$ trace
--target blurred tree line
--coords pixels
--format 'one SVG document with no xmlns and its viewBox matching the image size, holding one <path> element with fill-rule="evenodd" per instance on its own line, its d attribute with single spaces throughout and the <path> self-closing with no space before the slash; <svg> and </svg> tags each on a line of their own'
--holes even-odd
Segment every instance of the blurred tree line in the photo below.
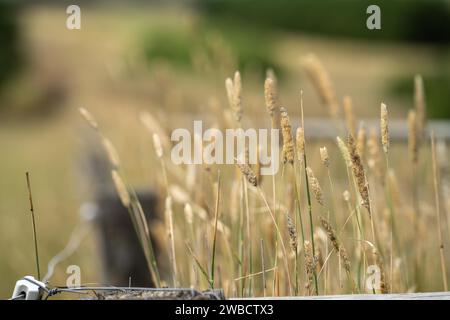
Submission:
<svg viewBox="0 0 450 320">
<path fill-rule="evenodd" d="M 372 41 L 383 41 L 423 43 L 434 49 L 436 66 L 432 74 L 424 74 L 425 85 L 429 87 L 427 98 L 433 104 L 441 106 L 429 111 L 436 117 L 450 117 L 450 109 L 443 107 L 450 103 L 450 50 L 450 5 L 448 0 L 201 0 L 185 0 L 182 5 L 195 9 L 201 13 L 198 23 L 190 30 L 163 28 L 156 30 L 147 30 L 141 44 L 148 61 L 154 61 L 163 58 L 180 68 L 191 67 L 192 57 L 202 53 L 203 60 L 209 60 L 213 67 L 220 58 L 220 52 L 228 52 L 235 59 L 234 64 L 243 71 L 248 67 L 258 70 L 263 75 L 265 70 L 271 66 L 282 78 L 283 72 L 273 55 L 278 30 L 316 34 L 327 37 L 342 37 Z M 5 85 L 21 68 L 25 61 L 21 46 L 18 18 L 21 7 L 31 4 L 24 0 L 0 1 L 0 93 Z M 409 97 L 412 92 L 412 78 L 416 70 L 411 70 L 411 76 L 389 80 L 387 89 L 394 95 Z M 367 7 L 373 4 L 380 6 L 382 30 L 370 30 L 366 29 Z M 181 3 L 174 0 L 159 1 L 128 0 L 127 5 L 154 5 Z M 67 0 L 34 0 L 32 5 L 53 5 L 64 6 L 71 3 Z M 120 1 L 94 1 L 80 0 L 79 5 L 100 6 L 112 6 Z"/>
<path fill-rule="evenodd" d="M 18 8 L 10 4 L 4 2 L 0 2 L 0 44 L 1 42 L 0 51 L 0 90 L 7 80 L 15 74 L 20 68 L 23 61 L 20 48 L 19 28 L 17 19 L 18 15 Z"/>
<path fill-rule="evenodd" d="M 202 19 L 194 30 L 185 30 L 181 33 L 164 30 L 147 34 L 144 44 L 145 56 L 151 61 L 156 58 L 164 58 L 182 68 L 191 63 L 193 47 L 208 52 L 208 39 L 219 36 L 228 45 L 236 59 L 236 64 L 240 70 L 245 70 L 249 64 L 263 75 L 267 67 L 274 68 L 278 75 L 283 76 L 284 70 L 280 69 L 271 52 L 276 40 L 277 31 L 299 32 L 313 34 L 323 37 L 336 37 L 367 41 L 407 43 L 421 43 L 433 49 L 435 66 L 433 71 L 423 75 L 427 92 L 427 100 L 429 104 L 429 116 L 437 118 L 450 118 L 450 108 L 445 107 L 450 103 L 450 45 L 450 1 L 445 0 L 275 0 L 194 0 L 191 3 L 201 14 Z M 392 79 L 386 79 L 386 93 L 405 99 L 411 99 L 413 92 L 413 76 L 419 70 L 412 70 L 410 75 L 402 75 Z M 366 21 L 370 14 L 366 13 L 367 7 L 374 4 L 381 8 L 381 30 L 369 30 L 366 26 Z"/>
<path fill-rule="evenodd" d="M 406 41 L 431 43 L 439 45 L 448 45 L 450 41 L 450 5 L 448 0 L 312 0 L 257 0 L 197 0 L 198 7 L 203 11 L 205 16 L 213 20 L 222 19 L 240 21 L 255 24 L 268 29 L 274 28 L 286 30 L 316 33 L 320 35 L 359 38 L 373 40 Z M 367 16 L 366 10 L 369 5 L 378 5 L 381 9 L 382 29 L 377 31 L 367 30 L 366 23 Z"/>
</svg>

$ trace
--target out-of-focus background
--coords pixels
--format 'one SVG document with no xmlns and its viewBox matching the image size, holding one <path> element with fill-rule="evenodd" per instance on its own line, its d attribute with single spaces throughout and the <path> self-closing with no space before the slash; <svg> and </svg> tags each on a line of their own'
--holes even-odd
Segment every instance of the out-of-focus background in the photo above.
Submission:
<svg viewBox="0 0 450 320">
<path fill-rule="evenodd" d="M 301 58 L 312 52 L 321 59 L 329 73 L 339 97 L 352 95 L 355 113 L 362 118 L 378 117 L 381 100 L 389 106 L 392 117 L 404 117 L 413 103 L 413 76 L 422 73 L 427 95 L 428 117 L 441 119 L 450 118 L 450 3 L 444 0 L 382 1 L 347 0 L 343 1 L 198 0 L 191 1 L 78 1 L 81 11 L 81 30 L 67 30 L 66 25 L 68 1 L 0 1 L 0 298 L 6 298 L 11 294 L 15 281 L 27 274 L 35 274 L 34 253 L 25 176 L 26 171 L 30 172 L 36 212 L 41 265 L 44 274 L 48 260 L 65 246 L 72 231 L 80 219 L 79 210 L 82 203 L 89 200 L 92 177 L 88 177 L 81 164 L 86 153 L 87 126 L 80 118 L 77 109 L 84 106 L 95 115 L 103 129 L 117 147 L 129 181 L 144 188 L 154 186 L 156 182 L 151 138 L 139 122 L 139 111 L 148 110 L 167 128 L 174 128 L 186 116 L 206 116 L 212 105 L 226 106 L 224 79 L 239 69 L 242 73 L 245 101 L 245 117 L 256 122 L 264 109 L 263 85 L 266 69 L 272 68 L 279 78 L 280 97 L 293 116 L 298 115 L 299 91 L 303 88 L 305 113 L 309 117 L 328 116 L 301 67 Z M 98 282 L 98 256 L 93 237 L 88 237 L 76 252 L 56 269 L 51 283 L 65 285 L 67 265 L 76 264 L 82 268 L 82 283 Z M 368 30 L 366 9 L 372 3 L 381 7 L 382 30 Z"/>
</svg>

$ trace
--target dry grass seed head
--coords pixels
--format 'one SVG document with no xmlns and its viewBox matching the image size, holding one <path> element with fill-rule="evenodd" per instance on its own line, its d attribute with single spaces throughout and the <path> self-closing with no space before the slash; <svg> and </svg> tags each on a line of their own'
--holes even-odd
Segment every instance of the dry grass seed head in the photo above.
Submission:
<svg viewBox="0 0 450 320">
<path fill-rule="evenodd" d="M 372 252 L 375 262 L 375 264 L 379 267 L 380 271 L 380 287 L 379 289 L 382 294 L 384 294 L 388 293 L 388 286 L 386 282 L 386 278 L 385 273 L 383 260 L 377 249 L 374 247 L 372 248 Z"/>
<path fill-rule="evenodd" d="M 233 81 L 231 78 L 227 78 L 225 81 L 225 85 L 227 94 L 228 101 L 231 108 L 233 108 L 234 100 L 234 86 Z"/>
<path fill-rule="evenodd" d="M 254 167 L 254 172 L 257 179 L 257 184 L 260 185 L 262 180 L 261 169 L 261 165 L 260 156 L 262 152 L 262 149 L 260 145 L 258 144 L 257 148 L 256 152 L 257 151 L 256 155 L 257 155 L 256 163 Z"/>
<path fill-rule="evenodd" d="M 175 202 L 182 203 L 186 203 L 190 201 L 190 197 L 189 194 L 186 189 L 182 188 L 180 185 L 176 184 L 170 184 L 168 188 L 168 194 L 172 197 Z"/>
<path fill-rule="evenodd" d="M 276 85 L 277 81 L 277 78 L 275 73 L 273 69 L 272 68 L 268 68 L 266 71 L 266 78 L 268 78 L 272 79 L 275 83 Z"/>
<path fill-rule="evenodd" d="M 242 117 L 242 86 L 241 77 L 239 71 L 236 71 L 234 77 L 234 94 L 233 98 L 234 104 L 234 108 L 235 116 L 238 121 L 240 121 Z"/>
<path fill-rule="evenodd" d="M 349 275 L 350 273 L 350 261 L 348 257 L 347 252 L 344 247 L 339 241 L 337 237 L 337 235 L 335 231 L 329 222 L 324 217 L 320 216 L 319 218 L 323 228 L 324 228 L 329 240 L 333 246 L 336 252 L 341 256 L 343 263 L 344 268 Z"/>
<path fill-rule="evenodd" d="M 168 137 L 167 133 L 161 125 L 161 122 L 150 113 L 151 112 L 146 111 L 142 111 L 140 114 L 140 121 L 151 134 L 157 133 L 158 134 L 162 144 L 165 148 L 169 148 L 171 145 L 171 143 Z"/>
<path fill-rule="evenodd" d="M 236 70 L 234 77 L 234 81 L 229 78 L 226 79 L 225 84 L 228 98 L 231 110 L 236 121 L 240 123 L 242 116 L 242 103 L 241 99 L 242 95 L 242 85 L 240 73 Z"/>
<path fill-rule="evenodd" d="M 266 107 L 271 118 L 272 117 L 273 117 L 277 107 L 277 95 L 275 83 L 275 80 L 271 78 L 267 78 L 265 81 L 264 87 L 265 99 Z"/>
<path fill-rule="evenodd" d="M 414 79 L 414 94 L 415 110 L 417 114 L 417 132 L 419 137 L 423 137 L 426 121 L 426 112 L 425 95 L 423 81 L 422 77 L 420 75 L 416 75 Z"/>
<path fill-rule="evenodd" d="M 301 162 L 304 160 L 305 146 L 305 142 L 304 131 L 302 127 L 298 127 L 296 131 L 296 142 L 297 156 L 299 161 Z"/>
<path fill-rule="evenodd" d="M 304 244 L 305 265 L 305 266 L 307 277 L 307 278 L 305 282 L 305 288 L 309 294 L 312 288 L 313 278 L 315 266 L 315 259 L 313 255 L 312 246 L 310 241 L 305 241 Z"/>
<path fill-rule="evenodd" d="M 345 162 L 347 167 L 351 167 L 352 166 L 351 161 L 351 159 L 349 151 L 347 147 L 340 137 L 337 137 L 336 139 L 338 147 L 343 158 Z"/>
<path fill-rule="evenodd" d="M 381 138 L 382 145 L 383 147 L 383 151 L 388 154 L 389 146 L 389 137 L 388 116 L 388 111 L 386 105 L 383 103 L 381 103 L 381 116 L 380 120 Z"/>
<path fill-rule="evenodd" d="M 329 240 L 333 246 L 337 253 L 339 250 L 340 245 L 335 232 L 331 225 L 324 217 L 320 216 L 319 218 L 322 226 L 324 229 L 327 235 Z"/>
<path fill-rule="evenodd" d="M 307 73 L 314 85 L 320 96 L 323 103 L 327 106 L 332 117 L 337 117 L 339 112 L 339 108 L 334 90 L 328 74 L 324 67 L 318 58 L 314 54 L 309 54 L 304 58 L 303 64 L 305 68 Z"/>
<path fill-rule="evenodd" d="M 102 144 L 104 148 L 107 155 L 109 161 L 113 168 L 116 169 L 120 167 L 120 160 L 117 152 L 110 140 L 106 138 L 102 138 Z"/>
<path fill-rule="evenodd" d="M 281 125 L 283 141 L 282 154 L 284 164 L 288 163 L 293 164 L 295 151 L 294 150 L 294 143 L 292 135 L 292 131 L 289 117 L 286 108 L 282 107 L 280 108 L 281 116 Z"/>
<path fill-rule="evenodd" d="M 339 249 L 339 255 L 340 255 L 343 262 L 343 266 L 347 274 L 350 275 L 351 273 L 351 267 L 350 260 L 348 256 L 347 252 L 344 246 L 342 244 Z"/>
<path fill-rule="evenodd" d="M 244 163 L 239 163 L 238 161 L 237 165 L 240 170 L 242 174 L 251 185 L 255 187 L 258 185 L 258 181 L 256 176 L 248 164 Z"/>
<path fill-rule="evenodd" d="M 366 142 L 366 130 L 364 124 L 362 123 L 359 128 L 357 134 L 357 140 L 356 145 L 357 143 L 357 148 L 358 154 L 362 157 L 360 158 L 364 157 L 365 148 Z"/>
<path fill-rule="evenodd" d="M 193 223 L 193 213 L 192 206 L 188 203 L 186 203 L 184 207 L 184 213 L 186 221 L 189 225 L 192 225 Z"/>
<path fill-rule="evenodd" d="M 321 205 L 324 206 L 324 199 L 322 190 L 319 183 L 312 170 L 310 167 L 307 167 L 306 169 L 309 182 L 310 185 L 317 202 Z"/>
<path fill-rule="evenodd" d="M 172 198 L 171 196 L 167 196 L 165 199 L 165 208 L 166 222 L 170 221 L 168 220 L 169 216 L 172 212 L 172 202 L 173 204 Z"/>
<path fill-rule="evenodd" d="M 82 107 L 78 109 L 80 113 L 87 122 L 94 130 L 98 130 L 98 124 L 94 117 L 92 115 L 89 111 Z"/>
<path fill-rule="evenodd" d="M 297 239 L 297 233 L 295 225 L 289 213 L 286 213 L 287 221 L 287 227 L 289 235 L 290 240 L 290 244 L 292 251 L 296 253 L 297 251 L 298 242 Z"/>
<path fill-rule="evenodd" d="M 129 208 L 131 202 L 130 200 L 130 196 L 127 188 L 125 184 L 120 176 L 116 170 L 112 170 L 111 173 L 114 184 L 117 192 L 121 201 L 124 206 L 124 207 Z"/>
<path fill-rule="evenodd" d="M 320 147 L 320 154 L 321 160 L 323 164 L 326 168 L 329 168 L 330 162 L 328 152 L 326 147 L 324 146 L 325 147 Z"/>
<path fill-rule="evenodd" d="M 349 202 L 351 197 L 350 192 L 347 190 L 346 189 L 343 193 L 343 197 L 344 201 Z"/>
<path fill-rule="evenodd" d="M 368 153 L 369 155 L 368 161 L 368 165 L 371 170 L 373 170 L 377 177 L 381 179 L 384 175 L 383 173 L 383 169 L 381 165 L 381 153 L 377 134 L 375 128 L 371 128 L 367 142 Z"/>
<path fill-rule="evenodd" d="M 361 196 L 361 203 L 368 211 L 370 216 L 371 212 L 369 194 L 369 188 L 365 173 L 360 156 L 357 152 L 355 141 L 352 135 L 348 135 L 348 146 L 350 154 L 352 164 L 352 168 L 353 174 L 356 180 L 359 192 Z"/>
<path fill-rule="evenodd" d="M 416 113 L 414 110 L 410 110 L 408 114 L 408 147 L 411 161 L 415 164 L 416 164 L 418 160 L 418 156 L 417 135 L 417 122 Z"/>
<path fill-rule="evenodd" d="M 155 151 L 156 154 L 158 158 L 162 158 L 163 156 L 163 150 L 161 141 L 160 136 L 156 133 L 154 133 L 153 136 L 153 143 Z"/>
</svg>

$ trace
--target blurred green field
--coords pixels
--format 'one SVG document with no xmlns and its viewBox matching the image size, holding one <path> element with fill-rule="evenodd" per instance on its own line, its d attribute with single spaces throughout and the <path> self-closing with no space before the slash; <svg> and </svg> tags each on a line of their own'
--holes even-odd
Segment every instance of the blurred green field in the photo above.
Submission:
<svg viewBox="0 0 450 320">
<path fill-rule="evenodd" d="M 78 166 L 83 154 L 86 127 L 76 111 L 80 106 L 86 107 L 98 118 L 107 134 L 117 147 L 129 179 L 134 184 L 149 187 L 156 183 L 151 140 L 140 124 L 138 116 L 140 110 L 150 110 L 166 128 L 175 128 L 185 113 L 204 114 L 211 98 L 215 98 L 221 106 L 226 106 L 224 78 L 233 74 L 238 65 L 232 58 L 229 65 L 216 66 L 215 54 L 207 54 L 197 65 L 190 60 L 197 51 L 182 51 L 197 36 L 196 29 L 204 30 L 196 12 L 178 8 L 153 8 L 113 7 L 89 8 L 83 11 L 82 31 L 70 31 L 65 28 L 66 11 L 56 7 L 37 6 L 25 9 L 19 20 L 29 62 L 28 69 L 9 84 L 3 102 L 8 108 L 0 117 L 0 144 L 2 152 L 0 165 L 0 298 L 6 298 L 11 294 L 15 281 L 25 275 L 34 273 L 34 257 L 25 172 L 30 170 L 37 220 L 41 267 L 45 271 L 48 260 L 64 247 L 79 218 L 78 213 L 81 203 L 90 198 Z M 338 96 L 352 94 L 355 113 L 362 118 L 378 117 L 381 99 L 389 105 L 392 117 L 403 117 L 412 105 L 412 96 L 398 96 L 387 83 L 410 78 L 417 73 L 425 74 L 434 74 L 437 67 L 435 50 L 423 44 L 370 43 L 277 31 L 258 39 L 256 48 L 260 51 L 258 67 L 247 66 L 243 71 L 245 98 L 245 117 L 249 123 L 259 115 L 264 104 L 262 70 L 269 66 L 282 70 L 280 97 L 284 105 L 292 108 L 292 116 L 298 116 L 299 90 L 304 89 L 305 114 L 310 118 L 327 115 L 301 68 L 300 58 L 311 52 L 320 57 L 332 77 Z M 72 263 L 81 266 L 83 283 L 98 282 L 96 247 L 91 235 L 74 255 L 58 267 L 52 284 L 65 284 L 65 268 Z M 54 109 L 42 113 L 37 101 L 46 86 L 53 86 L 62 92 Z M 230 32 L 217 37 L 232 44 L 240 40 L 248 46 L 252 41 L 229 39 Z M 256 57 L 243 48 L 239 62 Z M 182 56 L 171 59 L 170 54 L 178 45 Z M 181 67 L 172 61 L 185 60 L 191 67 Z M 195 50 L 201 51 L 205 43 L 197 39 Z M 151 47 L 151 41 L 164 42 L 165 46 Z M 208 30 L 205 34 L 221 34 L 220 27 L 214 31 Z M 441 60 L 448 66 L 449 55 L 444 55 Z M 247 35 L 253 39 L 257 36 L 251 29 Z M 186 38 L 176 39 L 181 34 L 187 34 Z"/>
</svg>

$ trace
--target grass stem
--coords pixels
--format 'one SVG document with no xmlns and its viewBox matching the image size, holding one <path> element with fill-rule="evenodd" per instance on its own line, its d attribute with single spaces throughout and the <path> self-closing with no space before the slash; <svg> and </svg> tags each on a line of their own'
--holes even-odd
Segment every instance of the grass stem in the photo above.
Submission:
<svg viewBox="0 0 450 320">
<path fill-rule="evenodd" d="M 29 196 L 30 209 L 32 221 L 33 236 L 35 255 L 36 264 L 36 268 L 38 280 L 40 280 L 41 279 L 39 259 L 38 244 L 36 226 L 35 216 L 34 212 L 34 208 L 31 189 L 31 185 L 29 172 L 26 172 L 27 187 Z"/>
</svg>

